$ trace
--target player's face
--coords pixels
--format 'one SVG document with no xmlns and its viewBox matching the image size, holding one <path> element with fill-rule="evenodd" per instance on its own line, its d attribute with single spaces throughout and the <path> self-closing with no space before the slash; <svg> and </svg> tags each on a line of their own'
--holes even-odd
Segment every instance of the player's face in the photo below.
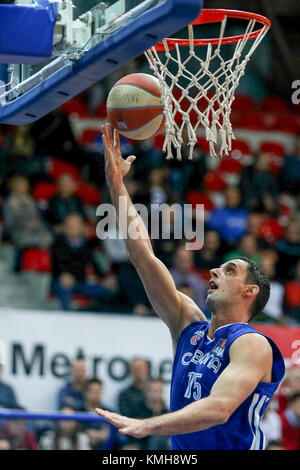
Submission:
<svg viewBox="0 0 300 470">
<path fill-rule="evenodd" d="M 223 264 L 219 268 L 211 269 L 211 278 L 209 282 L 209 286 L 207 298 L 207 306 L 213 311 L 218 307 L 226 304 L 229 305 L 238 302 L 242 299 L 243 291 L 245 287 L 246 283 L 248 267 L 248 263 L 243 260 L 236 260 L 229 261 Z"/>
</svg>

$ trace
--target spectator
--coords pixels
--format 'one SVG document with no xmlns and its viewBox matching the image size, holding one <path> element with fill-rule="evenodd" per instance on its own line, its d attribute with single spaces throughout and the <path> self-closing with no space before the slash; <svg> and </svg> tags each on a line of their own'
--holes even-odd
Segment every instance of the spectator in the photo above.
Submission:
<svg viewBox="0 0 300 470">
<path fill-rule="evenodd" d="M 89 436 L 91 448 L 95 450 L 100 450 L 111 449 L 113 442 L 109 437 L 115 437 L 113 432 L 113 436 L 111 436 L 111 426 L 107 423 L 87 422 L 84 427 L 85 427 L 85 431 Z M 106 405 L 102 403 L 102 395 L 103 385 L 101 380 L 94 378 L 87 383 L 87 387 L 84 394 L 85 400 L 85 411 L 90 412 L 94 412 L 95 408 L 100 408 L 105 409 L 111 411 Z"/>
<path fill-rule="evenodd" d="M 32 433 L 26 429 L 26 421 L 23 419 L 10 419 L 3 425 L 2 430 L 3 435 L 10 443 L 12 450 L 38 450 L 38 444 L 35 437 L 33 433 Z M 18 409 L 25 410 L 19 406 Z"/>
<path fill-rule="evenodd" d="M 5 408 L 16 409 L 19 407 L 13 388 L 9 385 L 5 383 L 1 380 L 2 367 L 4 366 L 0 365 L 0 408 Z"/>
<path fill-rule="evenodd" d="M 11 193 L 4 205 L 4 209 L 5 231 L 14 243 L 16 245 L 22 248 L 34 246 L 36 247 L 47 248 L 50 244 L 52 240 L 52 236 L 42 221 L 35 203 L 29 193 L 29 184 L 27 178 L 20 176 L 15 176 L 10 181 Z"/>
<path fill-rule="evenodd" d="M 42 450 L 90 450 L 89 437 L 85 432 L 80 429 L 79 425 L 76 421 L 70 420 L 60 420 L 57 425 L 56 430 L 52 431 L 53 430 L 46 431 L 41 437 L 39 443 Z M 74 409 L 70 406 L 62 406 L 59 410 L 63 413 L 70 414 L 74 413 Z"/>
<path fill-rule="evenodd" d="M 149 193 L 149 200 L 150 204 L 157 204 L 166 203 L 168 195 L 167 194 L 167 187 L 165 178 L 166 178 L 166 167 L 158 167 L 151 170 L 149 174 L 148 182 L 149 188 L 148 187 Z"/>
<path fill-rule="evenodd" d="M 84 394 L 88 384 L 87 377 L 85 361 L 81 358 L 77 358 L 71 365 L 70 374 L 70 379 L 66 385 L 62 387 L 58 394 L 58 406 L 59 408 L 65 405 L 70 405 L 74 410 L 79 411 L 83 411 L 85 408 L 85 399 Z"/>
<path fill-rule="evenodd" d="M 235 258 L 242 257 L 246 257 L 252 261 L 259 265 L 261 260 L 261 258 L 257 248 L 257 244 L 256 239 L 253 235 L 249 234 L 245 234 L 240 240 L 237 249 L 230 252 L 224 257 L 224 262 L 228 261 Z"/>
<path fill-rule="evenodd" d="M 241 175 L 240 186 L 243 205 L 247 210 L 262 211 L 272 203 L 273 212 L 278 213 L 278 189 L 276 180 L 269 169 L 269 158 L 268 154 L 261 152 L 255 159 L 253 165 L 245 167 Z"/>
<path fill-rule="evenodd" d="M 282 162 L 284 162 L 282 170 L 281 181 L 281 186 L 282 190 L 290 192 L 295 195 L 299 193 L 300 175 L 300 136 L 298 136 L 296 140 L 294 151 L 291 155 L 286 155 Z"/>
<path fill-rule="evenodd" d="M 145 405 L 145 390 L 150 378 L 149 373 L 149 363 L 145 360 L 141 358 L 135 358 L 130 362 L 129 369 L 129 373 L 132 378 L 132 382 L 130 386 L 121 392 L 119 396 L 119 410 L 122 415 L 133 418 L 144 418 L 143 410 Z"/>
<path fill-rule="evenodd" d="M 148 298 L 143 285 L 136 270 L 130 261 L 115 265 L 115 269 L 119 284 L 122 297 L 126 306 L 125 308 L 131 310 L 129 311 L 133 313 L 139 315 L 147 315 L 151 313 L 151 306 L 149 302 Z"/>
<path fill-rule="evenodd" d="M 220 237 L 217 231 L 213 230 L 208 230 L 205 234 L 204 243 L 203 248 L 199 251 L 195 252 L 195 265 L 200 271 L 204 270 L 209 272 L 209 270 L 214 268 L 222 263 L 222 258 L 219 254 L 220 244 Z"/>
<path fill-rule="evenodd" d="M 285 284 L 285 300 L 287 311 L 287 315 L 295 320 L 300 324 L 300 259 L 296 266 L 296 274 L 294 279 Z"/>
<path fill-rule="evenodd" d="M 63 224 L 66 216 L 72 213 L 76 213 L 80 214 L 83 220 L 86 221 L 86 216 L 83 204 L 81 199 L 75 195 L 76 188 L 77 184 L 71 174 L 62 174 L 57 182 L 57 194 L 49 201 L 49 205 L 45 217 L 56 233 L 61 233 L 63 229 Z"/>
<path fill-rule="evenodd" d="M 300 393 L 300 367 L 294 366 L 287 370 L 284 378 L 278 390 L 278 399 L 279 411 L 283 411 L 287 408 L 287 404 L 289 399 L 292 395 L 296 393 Z"/>
<path fill-rule="evenodd" d="M 36 153 L 42 155 L 59 156 L 62 160 L 66 160 L 80 167 L 81 167 L 90 163 L 91 154 L 83 149 L 76 140 L 70 123 L 69 117 L 63 113 L 61 109 L 59 108 L 51 112 L 34 122 L 31 126 L 31 133 L 34 139 L 36 146 Z"/>
<path fill-rule="evenodd" d="M 164 383 L 162 379 L 157 378 L 155 379 L 151 379 L 147 385 L 145 392 L 144 416 L 148 418 L 166 413 L 170 412 L 169 411 L 163 399 Z M 170 444 L 168 436 L 157 436 L 153 435 L 148 438 L 146 444 L 146 449 L 151 450 L 165 450 L 170 449 Z"/>
<path fill-rule="evenodd" d="M 276 265 L 278 258 L 275 252 L 270 250 L 262 253 L 260 268 L 269 278 L 270 282 L 270 297 L 264 309 L 263 313 L 258 316 L 256 320 L 261 321 L 266 320 L 275 323 L 280 323 L 284 321 L 283 314 L 284 291 L 284 287 L 276 279 Z"/>
<path fill-rule="evenodd" d="M 247 223 L 248 211 L 240 207 L 241 201 L 241 195 L 239 189 L 235 187 L 228 187 L 225 191 L 225 203 L 224 207 L 214 209 L 211 213 L 211 217 L 207 224 L 208 228 L 215 230 L 219 233 L 221 237 L 227 244 L 231 245 L 238 241 L 247 231 Z"/>
<path fill-rule="evenodd" d="M 281 280 L 290 280 L 294 278 L 296 265 L 300 257 L 300 230 L 299 223 L 295 221 L 291 221 L 286 228 L 285 233 L 285 237 L 277 243 L 275 247 L 279 257 L 278 270 Z"/>
<path fill-rule="evenodd" d="M 260 234 L 260 227 L 263 220 L 263 217 L 261 213 L 255 212 L 250 212 L 247 221 L 247 232 L 257 238 L 259 238 Z"/>
<path fill-rule="evenodd" d="M 267 408 L 262 418 L 260 426 L 264 434 L 265 438 L 266 446 L 267 446 L 272 442 L 279 441 L 280 443 L 282 430 L 281 427 L 281 420 L 278 413 L 278 405 L 277 401 L 273 398 L 271 402 Z"/>
<path fill-rule="evenodd" d="M 20 126 L 15 126 L 5 140 L 4 145 L 7 175 L 8 179 L 9 178 L 15 175 L 21 175 L 29 179 L 30 183 L 33 184 L 46 176 L 47 172 L 48 159 L 44 157 L 43 159 L 36 151 L 36 143 L 31 134 L 31 125 L 22 125 Z"/>
<path fill-rule="evenodd" d="M 255 237 L 256 238 L 256 242 L 258 249 L 266 249 L 270 248 L 270 244 L 262 237 L 261 231 L 261 227 L 264 220 L 264 215 L 260 213 L 256 212 L 251 212 L 249 215 L 247 222 L 247 233 Z"/>
<path fill-rule="evenodd" d="M 85 227 L 81 216 L 76 214 L 69 214 L 64 221 L 63 234 L 59 235 L 51 248 L 52 260 L 52 273 L 53 277 L 51 289 L 53 293 L 57 295 L 60 301 L 63 310 L 69 310 L 73 294 L 81 294 L 91 298 L 95 298 L 107 301 L 113 298 L 115 294 L 113 290 L 106 288 L 97 281 L 93 279 L 89 282 L 86 275 L 87 268 L 92 265 L 100 276 L 101 272 L 93 255 L 93 248 L 89 242 L 85 239 Z"/>
<path fill-rule="evenodd" d="M 194 267 L 194 258 L 193 252 L 185 249 L 184 246 L 180 246 L 177 250 L 175 254 L 174 263 L 174 267 L 169 270 L 171 274 L 177 287 L 183 284 L 189 286 L 192 290 L 193 294 L 192 298 L 195 302 L 201 309 L 205 309 L 206 291 L 206 285 L 199 275 L 199 274 L 193 271 Z"/>
<path fill-rule="evenodd" d="M 285 450 L 300 450 L 300 394 L 299 392 L 290 396 L 288 402 L 288 407 L 284 411 L 280 413 L 280 416 L 282 428 L 282 433 L 281 440 Z"/>
<path fill-rule="evenodd" d="M 0 436 L 0 451 L 5 450 L 10 450 L 12 449 L 10 441 L 5 436 L 1 435 Z"/>
<path fill-rule="evenodd" d="M 159 225 L 159 231 L 153 240 L 154 250 L 157 257 L 169 268 L 171 267 L 173 263 L 174 253 L 179 246 L 182 242 L 181 238 L 182 228 L 182 214 L 181 210 L 177 212 L 173 210 L 171 205 L 164 204 L 163 211 L 160 207 L 161 213 L 161 219 Z M 152 226 L 154 230 L 157 228 Z"/>
</svg>

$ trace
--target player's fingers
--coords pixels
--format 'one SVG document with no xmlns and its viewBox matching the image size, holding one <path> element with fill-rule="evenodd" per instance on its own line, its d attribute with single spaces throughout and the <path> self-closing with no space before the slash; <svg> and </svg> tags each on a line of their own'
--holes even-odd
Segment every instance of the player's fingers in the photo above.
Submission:
<svg viewBox="0 0 300 470">
<path fill-rule="evenodd" d="M 104 418 L 108 421 L 117 426 L 119 426 L 123 424 L 124 422 L 124 418 L 121 416 L 115 413 L 112 413 L 102 409 L 97 409 L 99 408 L 95 409 L 96 413 Z"/>
<path fill-rule="evenodd" d="M 130 164 L 131 165 L 136 159 L 136 157 L 132 155 L 128 157 L 127 156 L 126 162 Z"/>
<path fill-rule="evenodd" d="M 105 416 L 107 413 L 107 411 L 99 408 L 96 408 L 95 411 L 99 416 L 104 417 L 105 417 Z"/>
<path fill-rule="evenodd" d="M 126 427 L 119 429 L 119 433 L 122 434 L 130 434 L 130 428 Z"/>
<path fill-rule="evenodd" d="M 110 123 L 106 123 L 106 131 L 108 139 L 110 144 L 113 145 L 113 138 L 112 131 L 112 127 Z"/>
<path fill-rule="evenodd" d="M 114 141 L 113 143 L 114 147 L 115 147 L 119 149 L 120 147 L 120 140 L 119 133 L 117 129 L 114 129 Z"/>
<path fill-rule="evenodd" d="M 101 127 L 102 139 L 107 138 L 107 130 L 106 125 L 102 125 Z"/>
<path fill-rule="evenodd" d="M 114 159 L 113 155 L 111 151 L 110 144 L 108 143 L 107 136 L 103 134 L 102 138 L 104 149 L 104 158 L 107 165 L 108 161 L 110 166 L 114 166 Z"/>
</svg>

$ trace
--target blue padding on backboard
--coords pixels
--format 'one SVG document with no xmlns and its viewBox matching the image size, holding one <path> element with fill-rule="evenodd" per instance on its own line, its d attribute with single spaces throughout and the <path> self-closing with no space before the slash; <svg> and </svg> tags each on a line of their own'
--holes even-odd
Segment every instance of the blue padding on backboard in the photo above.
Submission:
<svg viewBox="0 0 300 470">
<path fill-rule="evenodd" d="M 47 5 L 47 0 L 35 0 L 36 5 L 0 5 L 0 63 L 25 64 L 37 64 L 52 56 L 53 32 L 57 15 L 57 4 L 51 4 Z"/>
<path fill-rule="evenodd" d="M 33 122 L 42 117 L 117 69 L 123 64 L 133 59 L 158 42 L 178 31 L 198 17 L 202 10 L 203 0 L 168 0 L 164 3 L 159 4 L 151 10 L 144 13 L 124 27 L 109 36 L 89 51 L 81 58 L 75 62 L 70 62 L 30 90 L 12 101 L 4 104 L 0 102 L 0 122 L 10 124 L 21 125 Z"/>
</svg>

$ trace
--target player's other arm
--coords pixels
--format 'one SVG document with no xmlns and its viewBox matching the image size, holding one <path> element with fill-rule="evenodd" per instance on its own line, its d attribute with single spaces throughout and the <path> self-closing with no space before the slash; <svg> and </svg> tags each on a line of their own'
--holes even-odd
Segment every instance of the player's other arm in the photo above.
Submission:
<svg viewBox="0 0 300 470">
<path fill-rule="evenodd" d="M 121 154 L 119 144 L 119 135 L 115 129 L 113 134 L 110 125 L 101 127 L 105 152 L 105 167 L 106 179 L 112 201 L 118 216 L 120 209 L 126 222 L 125 226 L 126 234 L 118 222 L 123 234 L 130 258 L 138 272 L 153 308 L 168 326 L 174 340 L 185 326 L 193 321 L 200 320 L 205 320 L 205 316 L 191 299 L 177 291 L 173 278 L 166 267 L 155 255 L 145 225 L 136 210 L 127 192 L 123 179 L 129 171 L 135 157 L 131 156 L 124 160 Z"/>
<path fill-rule="evenodd" d="M 259 382 L 270 379 L 273 355 L 271 347 L 266 338 L 259 334 L 251 333 L 239 337 L 232 345 L 230 349 L 230 363 L 216 381 L 209 396 L 194 402 L 175 412 L 143 420 L 135 420 L 101 411 L 98 413 L 118 427 L 121 433 L 143 438 L 148 435 L 167 435 L 186 434 L 207 429 L 214 426 L 226 423 L 232 414 L 239 406 L 255 389 Z"/>
</svg>

